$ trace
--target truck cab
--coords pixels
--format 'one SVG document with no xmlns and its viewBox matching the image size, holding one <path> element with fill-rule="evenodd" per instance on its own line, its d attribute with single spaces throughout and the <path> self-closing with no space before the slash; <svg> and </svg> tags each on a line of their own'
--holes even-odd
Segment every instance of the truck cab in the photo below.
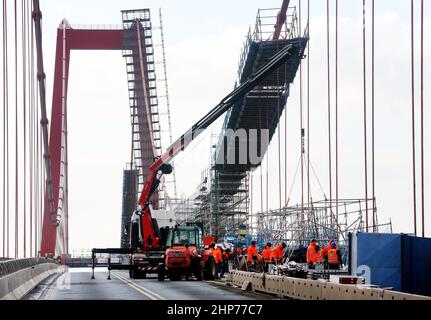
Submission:
<svg viewBox="0 0 431 320">
<path fill-rule="evenodd" d="M 200 282 L 203 278 L 208 279 L 213 279 L 215 274 L 215 265 L 213 255 L 209 248 L 204 247 L 202 229 L 196 225 L 189 225 L 187 226 L 177 226 L 169 230 L 166 245 L 167 249 L 166 251 L 164 265 L 159 267 L 159 280 L 163 281 L 166 274 L 170 280 L 179 280 L 183 275 L 187 278 L 191 275 L 195 276 Z"/>
</svg>

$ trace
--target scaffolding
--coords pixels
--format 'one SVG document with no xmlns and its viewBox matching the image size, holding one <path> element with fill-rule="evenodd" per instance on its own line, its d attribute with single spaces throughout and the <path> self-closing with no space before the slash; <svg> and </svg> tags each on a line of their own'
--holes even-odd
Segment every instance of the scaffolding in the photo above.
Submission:
<svg viewBox="0 0 431 320">
<path fill-rule="evenodd" d="M 142 190 L 146 179 L 147 169 L 153 162 L 155 158 L 161 155 L 161 142 L 156 79 L 150 10 L 148 9 L 142 9 L 138 10 L 130 10 L 122 11 L 123 28 L 124 32 L 123 41 L 123 56 L 126 61 L 129 98 L 132 129 L 132 153 L 130 162 L 134 164 L 137 171 L 138 169 L 138 190 Z M 159 198 L 156 193 L 152 200 L 155 201 Z"/>
<path fill-rule="evenodd" d="M 347 247 L 349 233 L 356 232 L 366 232 L 365 222 L 367 203 L 369 213 L 376 209 L 373 204 L 376 202 L 372 199 L 339 199 L 338 201 L 325 199 L 325 200 L 312 202 L 303 206 L 298 205 L 256 214 L 254 223 L 252 227 L 252 232 L 254 237 L 264 243 L 268 241 L 275 242 L 286 242 L 287 245 L 291 252 L 299 247 L 307 247 L 311 239 L 315 239 L 323 244 L 331 239 L 336 240 L 341 247 Z M 392 223 L 379 224 L 377 221 L 376 225 L 371 228 L 377 232 L 392 232 Z"/>
</svg>

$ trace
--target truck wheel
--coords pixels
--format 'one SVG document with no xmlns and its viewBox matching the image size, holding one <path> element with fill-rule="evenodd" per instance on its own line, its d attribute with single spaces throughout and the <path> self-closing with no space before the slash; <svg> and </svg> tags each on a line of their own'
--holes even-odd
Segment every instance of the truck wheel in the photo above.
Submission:
<svg viewBox="0 0 431 320">
<path fill-rule="evenodd" d="M 165 277 L 165 272 L 164 267 L 163 265 L 159 265 L 157 270 L 158 276 L 158 281 L 164 281 Z"/>
<path fill-rule="evenodd" d="M 129 270 L 129 277 L 132 279 L 136 278 L 135 277 L 135 271 L 133 270 Z"/>
<path fill-rule="evenodd" d="M 203 275 L 205 280 L 214 280 L 216 275 L 216 267 L 215 262 L 213 257 L 209 257 L 205 265 L 204 275 L 203 273 Z"/>
</svg>

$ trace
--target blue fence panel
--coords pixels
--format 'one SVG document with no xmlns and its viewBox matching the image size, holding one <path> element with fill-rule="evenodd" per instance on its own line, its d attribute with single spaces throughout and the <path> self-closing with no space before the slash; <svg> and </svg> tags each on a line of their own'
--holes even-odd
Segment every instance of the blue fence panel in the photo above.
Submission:
<svg viewBox="0 0 431 320">
<path fill-rule="evenodd" d="M 402 263 L 403 261 L 402 276 L 402 292 L 431 296 L 431 239 L 427 238 L 422 238 L 410 236 L 403 236 L 403 256 Z"/>
<path fill-rule="evenodd" d="M 402 256 L 401 249 L 401 235 L 397 234 L 360 233 L 357 236 L 357 266 L 365 265 L 370 268 L 371 283 L 383 287 L 392 287 L 396 290 L 400 291 L 402 286 L 401 279 Z"/>
</svg>

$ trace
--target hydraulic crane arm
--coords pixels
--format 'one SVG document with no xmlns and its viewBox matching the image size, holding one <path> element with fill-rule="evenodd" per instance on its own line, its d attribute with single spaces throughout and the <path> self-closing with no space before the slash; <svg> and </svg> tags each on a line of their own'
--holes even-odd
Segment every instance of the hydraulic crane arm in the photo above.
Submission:
<svg viewBox="0 0 431 320">
<path fill-rule="evenodd" d="M 235 104 L 239 100 L 254 88 L 279 67 L 292 55 L 293 45 L 288 45 L 280 51 L 264 66 L 250 76 L 249 79 L 239 86 L 227 96 L 215 107 L 211 111 L 195 124 L 191 128 L 169 147 L 165 153 L 160 157 L 150 166 L 148 176 L 138 202 L 141 209 L 140 213 L 142 218 L 142 222 L 144 237 L 144 246 L 149 247 L 158 245 L 158 239 L 157 232 L 148 207 L 151 195 L 156 191 L 160 182 L 157 174 L 170 174 L 173 169 L 169 163 L 177 154 L 183 150 L 206 129 Z"/>
<path fill-rule="evenodd" d="M 287 17 L 287 12 L 290 2 L 290 0 L 283 0 L 283 3 L 281 8 L 277 16 L 277 20 L 275 25 L 274 28 L 273 40 L 278 40 L 280 36 L 283 25 L 286 21 Z"/>
</svg>

